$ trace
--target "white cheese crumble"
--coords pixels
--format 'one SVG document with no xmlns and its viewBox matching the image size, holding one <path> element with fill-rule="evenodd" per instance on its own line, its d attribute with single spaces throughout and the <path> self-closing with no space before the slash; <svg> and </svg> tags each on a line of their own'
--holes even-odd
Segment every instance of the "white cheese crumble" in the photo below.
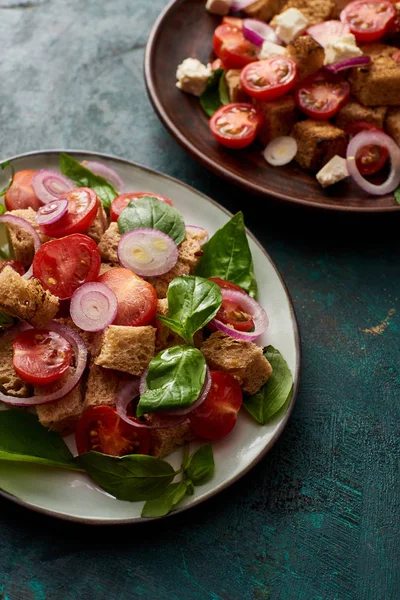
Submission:
<svg viewBox="0 0 400 600">
<path fill-rule="evenodd" d="M 317 173 L 316 177 L 318 181 L 322 187 L 327 187 L 336 183 L 349 176 L 346 159 L 343 158 L 337 155 L 336 155 Z"/>
<path fill-rule="evenodd" d="M 223 16 L 228 15 L 230 11 L 232 3 L 232 0 L 207 0 L 206 8 L 210 13 Z"/>
<path fill-rule="evenodd" d="M 288 44 L 296 37 L 305 31 L 309 22 L 307 18 L 297 8 L 290 8 L 275 17 L 276 25 L 276 33 L 281 40 L 285 43 Z"/>
<path fill-rule="evenodd" d="M 276 56 L 287 56 L 287 51 L 284 47 L 267 40 L 262 43 L 263 44 L 259 53 L 259 59 L 267 59 Z"/>
<path fill-rule="evenodd" d="M 362 56 L 363 53 L 356 43 L 356 37 L 350 33 L 328 42 L 325 47 L 325 54 L 324 65 L 336 64 L 352 58 Z"/>
<path fill-rule="evenodd" d="M 177 87 L 183 91 L 199 97 L 206 89 L 208 80 L 212 73 L 211 65 L 204 65 L 197 59 L 191 58 L 187 58 L 177 68 L 176 76 L 178 80 Z"/>
</svg>

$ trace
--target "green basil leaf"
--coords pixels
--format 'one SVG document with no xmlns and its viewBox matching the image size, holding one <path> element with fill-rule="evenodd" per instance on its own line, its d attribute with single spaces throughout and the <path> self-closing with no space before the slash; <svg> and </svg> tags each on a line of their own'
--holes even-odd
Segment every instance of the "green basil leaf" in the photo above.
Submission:
<svg viewBox="0 0 400 600">
<path fill-rule="evenodd" d="M 8 161 L 4 162 L 5 163 L 0 164 L 0 168 L 3 170 L 8 167 L 10 167 L 11 173 L 8 185 L 0 191 L 0 197 L 4 196 L 8 190 L 11 186 L 14 178 L 15 172 L 15 170 L 12 164 Z M 5 211 L 5 207 L 1 205 L 0 208 L 0 214 L 3 214 Z"/>
<path fill-rule="evenodd" d="M 147 413 L 184 408 L 192 405 L 200 395 L 206 376 L 206 363 L 203 354 L 197 349 L 190 346 L 175 346 L 162 351 L 150 362 L 146 380 L 146 391 L 141 395 L 137 410 L 137 417 L 142 416 Z"/>
<path fill-rule="evenodd" d="M 170 236 L 178 246 L 185 238 L 186 234 L 185 223 L 180 213 L 173 207 L 167 203 L 150 196 L 146 196 L 136 200 L 132 200 L 122 212 L 118 220 L 119 233 L 123 234 L 135 229 L 146 228 L 150 228 L 159 230 Z"/>
<path fill-rule="evenodd" d="M 210 443 L 207 443 L 196 450 L 190 458 L 187 466 L 185 472 L 189 479 L 195 486 L 204 484 L 213 476 L 215 468 L 212 447 Z"/>
<path fill-rule="evenodd" d="M 6 211 L 5 206 L 1 204 L 0 205 L 0 215 L 4 214 Z M 1 192 L 0 194 L 1 196 Z"/>
<path fill-rule="evenodd" d="M 170 484 L 162 495 L 156 499 L 148 500 L 144 506 L 141 515 L 143 517 L 162 517 L 169 513 L 186 495 L 187 488 L 184 482 Z"/>
<path fill-rule="evenodd" d="M 264 349 L 264 355 L 270 363 L 273 370 L 272 374 L 268 380 L 257 393 L 244 399 L 243 405 L 247 410 L 255 419 L 259 423 L 263 425 L 267 423 L 271 417 L 279 411 L 292 396 L 293 388 L 293 379 L 289 367 L 280 352 L 270 345 Z"/>
<path fill-rule="evenodd" d="M 177 277 L 170 283 L 167 294 L 168 302 L 168 317 L 157 315 L 158 319 L 173 331 L 185 339 L 188 343 L 193 345 L 193 336 L 196 332 L 204 327 L 217 313 L 222 303 L 222 295 L 219 286 L 213 282 L 203 278 L 192 276 Z"/>
<path fill-rule="evenodd" d="M 185 483 L 187 491 L 187 495 L 191 495 L 190 496 L 194 494 L 194 487 L 193 482 L 189 479 L 185 479 Z"/>
<path fill-rule="evenodd" d="M 202 247 L 203 253 L 196 271 L 196 275 L 207 278 L 210 277 L 218 277 L 234 283 L 240 286 L 253 297 L 257 298 L 257 283 L 255 277 L 252 257 L 246 234 L 242 212 L 238 212 L 235 216 L 212 236 L 208 242 Z"/>
<path fill-rule="evenodd" d="M 23 462 L 30 462 L 80 470 L 68 448 L 59 434 L 49 431 L 40 424 L 36 416 L 30 413 L 15 410 L 0 411 L 0 460 Z"/>
<path fill-rule="evenodd" d="M 225 76 L 225 71 L 224 71 L 220 78 L 219 83 L 219 95 L 220 101 L 222 105 L 230 104 L 230 100 L 229 91 Z"/>
<path fill-rule="evenodd" d="M 79 456 L 79 462 L 85 469 L 89 475 L 100 487 L 120 500 L 131 501 L 142 501 L 159 497 L 173 480 L 176 474 L 171 465 L 165 461 L 146 455 L 128 455 L 120 458 L 91 451 Z"/>
<path fill-rule="evenodd" d="M 398 204 L 400 204 L 400 187 L 398 188 L 394 191 L 394 193 L 395 199 Z"/>
<path fill-rule="evenodd" d="M 64 153 L 61 153 L 60 158 L 60 168 L 62 173 L 73 181 L 80 187 L 88 187 L 94 190 L 99 198 L 100 198 L 105 208 L 109 209 L 112 202 L 118 195 L 118 194 L 114 188 L 107 180 L 100 176 L 96 175 L 72 157 Z"/>
<path fill-rule="evenodd" d="M 218 69 L 212 73 L 208 80 L 207 87 L 206 89 L 200 97 L 200 104 L 206 114 L 210 117 L 219 109 L 222 104 L 220 97 L 219 88 L 220 81 L 224 73 L 224 69 Z"/>
<path fill-rule="evenodd" d="M 3 246 L 3 248 L 0 248 L 0 259 L 2 259 L 6 260 L 12 258 L 12 252 L 10 251 L 10 247 L 9 245 L 6 251 L 6 246 Z"/>
</svg>

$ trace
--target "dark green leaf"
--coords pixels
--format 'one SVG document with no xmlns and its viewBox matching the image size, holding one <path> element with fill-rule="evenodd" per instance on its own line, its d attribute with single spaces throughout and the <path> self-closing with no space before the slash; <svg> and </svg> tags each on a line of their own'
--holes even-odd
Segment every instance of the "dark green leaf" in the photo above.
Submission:
<svg viewBox="0 0 400 600">
<path fill-rule="evenodd" d="M 79 457 L 79 462 L 95 482 L 106 491 L 120 500 L 131 501 L 142 501 L 157 498 L 163 493 L 174 478 L 176 474 L 171 465 L 165 461 L 146 455 L 130 455 L 119 458 L 91 451 Z"/>
<path fill-rule="evenodd" d="M 206 364 L 204 356 L 198 349 L 188 346 L 175 346 L 161 352 L 150 362 L 146 382 L 146 391 L 141 395 L 137 410 L 137 417 L 142 416 L 147 413 L 184 408 L 192 405 L 200 395 L 206 377 Z"/>
<path fill-rule="evenodd" d="M 6 260 L 12 258 L 12 254 L 9 248 L 8 248 L 7 252 L 5 249 L 4 251 L 4 247 L 2 248 L 0 248 L 0 259 L 2 259 Z"/>
<path fill-rule="evenodd" d="M 186 234 L 185 223 L 180 213 L 173 207 L 167 203 L 150 196 L 146 196 L 137 200 L 133 200 L 129 204 L 122 212 L 118 220 L 119 233 L 123 234 L 135 229 L 144 228 L 150 228 L 159 230 L 170 236 L 178 246 L 185 238 Z"/>
<path fill-rule="evenodd" d="M 220 78 L 219 83 L 219 95 L 220 101 L 222 105 L 225 105 L 230 103 L 229 91 L 225 76 L 225 71 Z"/>
<path fill-rule="evenodd" d="M 271 377 L 257 393 L 244 399 L 243 405 L 254 418 L 258 422 L 263 425 L 267 423 L 272 416 L 276 414 L 291 397 L 293 389 L 293 380 L 292 375 L 286 362 L 278 350 L 269 345 L 264 351 L 264 355 L 271 364 L 273 371 Z"/>
<path fill-rule="evenodd" d="M 400 187 L 398 188 L 394 191 L 394 193 L 395 199 L 398 204 L 400 204 Z"/>
<path fill-rule="evenodd" d="M 170 284 L 168 290 L 168 317 L 157 315 L 160 321 L 168 327 L 186 340 L 189 344 L 193 344 L 193 336 L 197 331 L 201 329 L 217 314 L 222 302 L 222 295 L 219 286 L 213 282 L 203 278 L 192 276 L 187 276 L 174 279 Z"/>
<path fill-rule="evenodd" d="M 15 170 L 12 164 L 8 161 L 6 161 L 0 165 L 0 168 L 3 170 L 8 167 L 10 168 L 11 172 L 9 182 L 5 188 L 0 191 L 0 197 L 4 196 L 12 184 L 15 172 Z M 0 208 L 3 210 L 0 210 L 0 214 L 4 213 L 5 212 L 5 208 L 1 204 Z"/>
<path fill-rule="evenodd" d="M 194 487 L 193 482 L 189 479 L 185 479 L 185 483 L 187 490 L 187 495 L 191 495 L 190 496 L 194 494 Z"/>
<path fill-rule="evenodd" d="M 210 239 L 203 247 L 203 253 L 196 271 L 196 275 L 207 278 L 210 277 L 218 277 L 234 283 L 240 286 L 253 297 L 257 297 L 257 283 L 255 278 L 252 257 L 246 234 L 242 212 L 238 212 L 234 217 L 213 235 Z"/>
<path fill-rule="evenodd" d="M 163 494 L 156 499 L 148 500 L 144 506 L 141 515 L 143 517 L 160 517 L 164 516 L 177 506 L 180 501 L 185 497 L 187 489 L 184 482 L 170 484 Z"/>
<path fill-rule="evenodd" d="M 190 480 L 195 486 L 204 484 L 213 476 L 215 467 L 211 443 L 207 443 L 196 450 L 190 458 L 187 466 L 185 472 Z"/>
<path fill-rule="evenodd" d="M 216 69 L 209 78 L 206 90 L 203 93 L 200 97 L 200 103 L 203 109 L 210 118 L 220 107 L 222 105 L 220 97 L 219 88 L 220 81 L 224 73 L 224 69 Z"/>
<path fill-rule="evenodd" d="M 108 209 L 113 201 L 118 195 L 118 194 L 114 188 L 107 180 L 100 176 L 96 175 L 69 155 L 61 152 L 60 159 L 60 168 L 62 173 L 73 181 L 80 187 L 88 187 L 93 189 L 101 200 L 104 207 Z"/>
</svg>

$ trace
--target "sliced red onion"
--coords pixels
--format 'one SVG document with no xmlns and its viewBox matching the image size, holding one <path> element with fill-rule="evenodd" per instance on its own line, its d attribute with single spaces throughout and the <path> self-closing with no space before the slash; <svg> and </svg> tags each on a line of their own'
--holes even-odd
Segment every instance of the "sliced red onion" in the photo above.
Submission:
<svg viewBox="0 0 400 600">
<path fill-rule="evenodd" d="M 86 367 L 87 359 L 87 350 L 85 344 L 79 335 L 69 327 L 52 321 L 46 327 L 47 330 L 56 332 L 67 340 L 71 345 L 75 359 L 75 372 L 59 390 L 48 395 L 39 395 L 28 398 L 18 398 L 6 395 L 0 392 L 0 401 L 12 406 L 29 407 L 53 402 L 62 398 L 69 394 L 76 386 L 79 382 Z"/>
<path fill-rule="evenodd" d="M 117 172 L 113 169 L 101 163 L 94 161 L 83 161 L 82 164 L 84 166 L 96 175 L 100 176 L 107 180 L 115 189 L 119 193 L 123 192 L 124 185 L 123 181 Z"/>
<path fill-rule="evenodd" d="M 338 20 L 329 20 L 310 26 L 305 33 L 309 35 L 324 48 L 329 44 L 333 43 L 340 38 L 351 33 L 349 25 Z"/>
<path fill-rule="evenodd" d="M 244 311 L 251 315 L 251 317 L 254 323 L 254 331 L 249 332 L 237 331 L 232 327 L 214 318 L 211 322 L 215 327 L 224 333 L 238 340 L 253 341 L 265 332 L 269 324 L 269 320 L 267 314 L 260 304 L 244 292 L 227 289 L 221 289 L 223 302 L 226 300 L 238 305 Z"/>
<path fill-rule="evenodd" d="M 282 42 L 278 36 L 273 28 L 266 23 L 262 21 L 255 19 L 249 18 L 243 20 L 243 35 L 248 41 L 256 46 L 261 47 L 263 43 L 267 40 L 276 44 L 282 44 Z"/>
<path fill-rule="evenodd" d="M 231 9 L 234 12 L 238 12 L 246 8 L 252 4 L 254 4 L 255 0 L 232 0 Z"/>
<path fill-rule="evenodd" d="M 36 231 L 30 223 L 26 220 L 22 218 L 6 213 L 0 217 L 0 222 L 8 223 L 15 226 L 25 230 L 33 237 L 34 248 L 35 254 L 41 245 L 39 237 Z M 27 272 L 22 276 L 25 279 L 29 279 L 32 275 L 32 265 Z"/>
<path fill-rule="evenodd" d="M 368 64 L 372 61 L 370 56 L 361 56 L 348 59 L 339 63 L 324 66 L 324 69 L 329 71 L 333 73 L 336 73 L 350 68 L 357 67 Z"/>
<path fill-rule="evenodd" d="M 58 199 L 50 202 L 39 208 L 36 214 L 36 220 L 39 225 L 48 225 L 54 223 L 58 221 L 66 214 L 68 207 L 68 203 L 67 199 Z"/>
<path fill-rule="evenodd" d="M 118 258 L 122 266 L 129 269 L 139 276 L 146 277 L 156 277 L 164 274 L 171 270 L 175 265 L 178 259 L 179 253 L 177 246 L 172 238 L 157 229 L 148 229 L 144 228 L 130 231 L 122 236 L 118 246 Z"/>
<path fill-rule="evenodd" d="M 32 181 L 32 186 L 37 197 L 45 204 L 57 199 L 66 192 L 76 187 L 75 183 L 71 180 L 58 172 L 50 170 L 41 170 L 34 174 Z"/>
<path fill-rule="evenodd" d="M 82 285 L 76 290 L 72 296 L 70 306 L 70 311 L 71 317 L 74 323 L 83 330 L 93 332 L 102 330 L 114 321 L 117 313 L 118 305 L 118 301 L 116 295 L 107 285 L 97 282 L 90 282 Z"/>
<path fill-rule="evenodd" d="M 186 227 L 186 231 L 190 231 L 193 235 L 198 236 L 196 235 L 203 233 L 204 237 L 201 242 L 200 240 L 199 242 L 200 246 L 204 245 L 208 240 L 209 239 L 209 235 L 207 230 L 201 227 L 191 225 L 187 225 Z"/>
<path fill-rule="evenodd" d="M 366 192 L 375 195 L 385 195 L 394 191 L 400 185 L 400 147 L 395 143 L 393 139 L 383 132 L 375 130 L 367 130 L 359 133 L 350 140 L 347 150 L 347 164 L 349 173 L 352 177 L 357 185 Z M 356 160 L 358 152 L 364 147 L 370 145 L 376 145 L 387 149 L 391 160 L 391 170 L 389 176 L 383 184 L 377 185 L 371 183 L 364 178 L 360 173 L 358 169 Z"/>
<path fill-rule="evenodd" d="M 202 390 L 197 400 L 193 404 L 188 407 L 181 409 L 166 411 L 163 414 L 171 416 L 182 416 L 186 415 L 190 413 L 203 403 L 209 392 L 210 391 L 212 382 L 209 368 L 206 365 L 206 375 Z"/>
</svg>

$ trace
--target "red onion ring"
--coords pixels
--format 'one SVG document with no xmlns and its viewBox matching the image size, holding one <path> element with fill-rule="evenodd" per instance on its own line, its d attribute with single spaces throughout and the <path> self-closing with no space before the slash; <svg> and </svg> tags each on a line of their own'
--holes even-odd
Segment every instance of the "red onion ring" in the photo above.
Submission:
<svg viewBox="0 0 400 600">
<path fill-rule="evenodd" d="M 160 276 L 170 271 L 175 265 L 179 256 L 179 252 L 177 246 L 172 238 L 161 231 L 149 228 L 131 230 L 122 236 L 118 245 L 118 258 L 122 266 L 132 271 L 136 274 L 142 277 L 155 277 Z"/>
<path fill-rule="evenodd" d="M 202 241 L 198 241 L 201 247 L 202 246 L 208 241 L 209 237 L 208 231 L 204 228 L 192 225 L 186 225 L 186 230 L 196 236 L 199 233 L 204 232 L 204 238 Z"/>
<path fill-rule="evenodd" d="M 42 169 L 33 175 L 32 182 L 32 186 L 37 197 L 45 204 L 56 200 L 66 192 L 76 187 L 75 183 L 71 180 L 63 175 L 55 171 Z"/>
<path fill-rule="evenodd" d="M 325 48 L 327 44 L 331 43 L 344 36 L 351 33 L 349 25 L 338 20 L 334 19 L 333 20 L 325 21 L 309 27 L 305 33 L 309 35 L 324 48 Z"/>
<path fill-rule="evenodd" d="M 282 44 L 282 42 L 276 33 L 274 29 L 266 23 L 260 20 L 256 19 L 249 18 L 243 20 L 243 35 L 248 41 L 256 46 L 261 47 L 266 40 L 267 40 L 276 44 Z"/>
<path fill-rule="evenodd" d="M 36 220 L 39 225 L 48 225 L 56 222 L 60 220 L 66 213 L 68 209 L 68 203 L 67 199 L 58 199 L 50 202 L 39 208 L 36 214 Z"/>
<path fill-rule="evenodd" d="M 74 373 L 59 390 L 48 395 L 39 395 L 28 398 L 17 398 L 12 396 L 8 396 L 0 392 L 0 400 L 6 404 L 21 407 L 30 407 L 53 402 L 62 398 L 69 394 L 76 386 L 79 382 L 86 367 L 87 359 L 87 350 L 85 344 L 79 335 L 69 327 L 52 321 L 46 328 L 50 331 L 54 331 L 66 339 L 71 345 L 75 358 L 76 365 Z"/>
<path fill-rule="evenodd" d="M 123 181 L 117 172 L 113 169 L 101 163 L 94 161 L 83 161 L 82 164 L 84 166 L 93 173 L 107 180 L 115 189 L 119 193 L 123 192 L 124 185 Z"/>
<path fill-rule="evenodd" d="M 357 67 L 368 64 L 372 61 L 370 56 L 360 56 L 356 57 L 334 64 L 325 66 L 324 69 L 333 73 L 336 73 L 350 68 Z"/>
<path fill-rule="evenodd" d="M 254 323 L 254 331 L 250 332 L 244 332 L 235 330 L 234 328 L 214 318 L 211 322 L 215 327 L 224 333 L 238 340 L 250 341 L 254 341 L 268 329 L 269 321 L 267 314 L 260 304 L 244 292 L 228 289 L 221 289 L 223 301 L 226 300 L 237 304 L 245 311 L 250 314 Z"/>
<path fill-rule="evenodd" d="M 400 185 L 400 147 L 395 143 L 393 139 L 383 132 L 374 130 L 363 131 L 354 136 L 350 141 L 347 150 L 347 164 L 349 173 L 357 185 L 366 192 L 375 195 L 385 195 L 394 191 Z M 363 177 L 358 170 L 356 158 L 359 150 L 368 145 L 375 145 L 383 147 L 388 150 L 391 162 L 391 168 L 389 176 L 383 184 L 379 185 L 372 184 Z"/>
<path fill-rule="evenodd" d="M 115 320 L 118 308 L 118 301 L 114 292 L 105 284 L 98 282 L 90 282 L 82 285 L 75 291 L 71 298 L 70 309 L 70 314 L 74 323 L 83 330 L 92 332 L 101 331 Z"/>
<path fill-rule="evenodd" d="M 34 250 L 36 254 L 41 245 L 39 237 L 36 231 L 32 225 L 26 220 L 22 218 L 6 213 L 0 217 L 0 222 L 8 223 L 15 226 L 23 229 L 27 231 L 33 238 Z M 32 275 L 32 265 L 27 272 L 22 276 L 25 279 L 29 279 Z"/>
<path fill-rule="evenodd" d="M 254 4 L 255 0 L 232 0 L 231 9 L 234 12 L 238 12 L 246 8 L 252 4 Z"/>
</svg>

